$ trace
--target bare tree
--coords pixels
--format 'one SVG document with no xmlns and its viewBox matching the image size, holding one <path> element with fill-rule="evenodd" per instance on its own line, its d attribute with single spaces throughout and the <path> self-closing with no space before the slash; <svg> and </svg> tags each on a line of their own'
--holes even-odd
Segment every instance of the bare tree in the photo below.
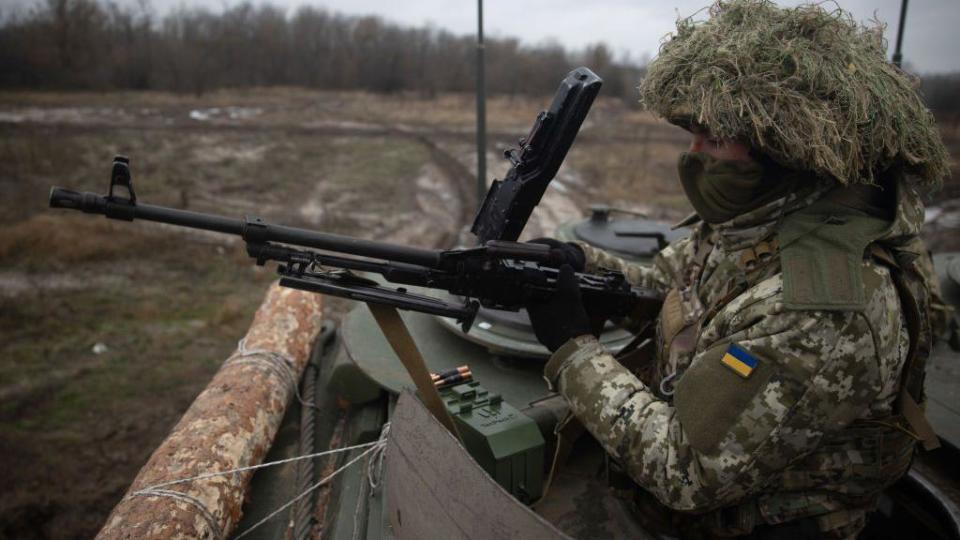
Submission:
<svg viewBox="0 0 960 540">
<path fill-rule="evenodd" d="M 182 5 L 159 19 L 142 3 L 131 8 L 92 0 L 49 0 L 40 8 L 17 16 L 0 14 L 0 87 L 159 89 L 200 94 L 214 88 L 277 85 L 295 85 L 331 89 L 363 89 L 378 92 L 413 91 L 430 98 L 438 92 L 472 91 L 474 84 L 474 36 L 458 36 L 432 27 L 410 29 L 373 17 L 350 17 L 307 6 L 299 8 L 289 16 L 282 9 L 269 4 L 240 3 L 218 13 Z M 597 43 L 578 53 L 571 53 L 555 42 L 525 47 L 514 38 L 488 39 L 488 89 L 493 94 L 551 93 L 559 74 L 582 62 L 596 69 L 607 81 L 606 95 L 631 94 L 639 73 L 637 67 L 616 61 L 607 46 Z"/>
</svg>

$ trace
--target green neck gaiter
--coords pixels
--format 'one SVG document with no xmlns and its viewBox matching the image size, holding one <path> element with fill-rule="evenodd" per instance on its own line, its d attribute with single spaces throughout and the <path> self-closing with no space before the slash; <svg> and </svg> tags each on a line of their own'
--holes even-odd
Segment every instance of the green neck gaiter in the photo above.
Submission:
<svg viewBox="0 0 960 540">
<path fill-rule="evenodd" d="M 681 184 L 690 202 L 700 217 L 706 222 L 712 224 L 721 224 L 752 210 L 785 193 L 789 188 L 789 182 L 774 178 L 769 178 L 761 164 L 755 161 L 719 160 L 703 153 L 695 152 L 685 152 L 680 155 L 678 167 Z"/>
</svg>

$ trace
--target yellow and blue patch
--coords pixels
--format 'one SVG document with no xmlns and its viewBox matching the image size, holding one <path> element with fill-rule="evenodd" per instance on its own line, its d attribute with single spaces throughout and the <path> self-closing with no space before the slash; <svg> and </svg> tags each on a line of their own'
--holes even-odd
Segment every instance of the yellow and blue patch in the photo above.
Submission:
<svg viewBox="0 0 960 540">
<path fill-rule="evenodd" d="M 758 364 L 758 360 L 743 349 L 735 344 L 731 344 L 721 359 L 721 363 L 728 367 L 742 377 L 746 378 L 750 376 Z"/>
</svg>

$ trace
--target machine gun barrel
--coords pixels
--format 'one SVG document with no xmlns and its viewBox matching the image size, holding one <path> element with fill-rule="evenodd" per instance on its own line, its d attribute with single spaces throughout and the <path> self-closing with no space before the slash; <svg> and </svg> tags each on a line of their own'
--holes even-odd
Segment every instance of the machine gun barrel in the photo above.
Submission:
<svg viewBox="0 0 960 540">
<path fill-rule="evenodd" d="M 109 218 L 129 221 L 139 219 L 240 236 L 246 241 L 252 243 L 276 242 L 422 266 L 437 269 L 441 260 L 441 251 L 399 245 L 362 239 L 299 228 L 265 223 L 258 218 L 240 219 L 135 202 L 125 199 L 88 192 L 80 192 L 54 187 L 50 192 L 49 207 L 73 209 L 94 214 L 102 214 Z"/>
<path fill-rule="evenodd" d="M 430 250 L 268 223 L 257 217 L 234 218 L 140 203 L 135 195 L 128 157 L 115 156 L 111 172 L 109 190 L 106 195 L 52 187 L 49 199 L 49 207 L 71 209 L 124 221 L 145 220 L 239 236 L 246 242 L 248 254 L 261 266 L 268 261 L 277 262 L 281 285 L 326 294 L 454 318 L 468 330 L 481 304 L 492 309 L 520 310 L 529 299 L 553 295 L 557 285 L 557 269 L 564 259 L 547 245 L 515 242 L 527 221 L 563 161 L 603 81 L 587 68 L 576 68 L 563 80 L 549 109 L 539 115 L 529 135 L 519 141 L 519 148 L 506 153 L 513 166 L 503 181 L 494 181 L 471 228 L 482 245 L 466 249 Z M 660 295 L 653 291 L 631 286 L 620 272 L 603 270 L 593 274 L 577 274 L 584 301 L 594 307 L 597 314 L 615 318 L 638 313 L 637 308 L 659 309 Z M 391 284 L 443 290 L 464 302 L 459 304 L 409 291 L 406 287 L 392 288 L 357 274 L 352 271 L 377 273 Z M 319 250 L 325 253 L 288 247 L 283 244 Z"/>
</svg>

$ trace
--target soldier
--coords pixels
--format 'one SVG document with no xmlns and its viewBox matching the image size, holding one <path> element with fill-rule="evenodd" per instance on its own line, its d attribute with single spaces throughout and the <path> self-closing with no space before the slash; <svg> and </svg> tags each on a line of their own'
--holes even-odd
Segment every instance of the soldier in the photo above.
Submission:
<svg viewBox="0 0 960 540">
<path fill-rule="evenodd" d="M 663 249 L 651 267 L 633 265 L 587 245 L 547 241 L 571 263 L 561 268 L 559 293 L 550 300 L 527 306 L 538 339 L 554 353 L 545 368 L 547 383 L 566 397 L 572 412 L 638 486 L 638 502 L 652 496 L 672 513 L 672 532 L 684 536 L 816 537 L 851 538 L 860 533 L 880 491 L 907 472 L 916 441 L 934 447 L 936 438 L 923 416 L 923 367 L 930 348 L 930 285 L 917 261 L 926 254 L 918 235 L 923 220 L 922 191 L 937 187 L 948 169 L 946 154 L 934 122 L 907 76 L 884 59 L 885 46 L 879 30 L 858 26 L 847 13 L 814 5 L 783 9 L 766 0 L 733 0 L 714 3 L 706 21 L 680 20 L 676 34 L 664 44 L 639 88 L 645 107 L 692 133 L 691 147 L 679 160 L 679 181 L 696 212 L 685 224 L 695 224 L 692 235 Z M 623 271 L 632 283 L 662 291 L 666 299 L 657 321 L 655 370 L 643 380 L 621 364 L 591 334 L 591 321 L 582 305 L 573 270 L 595 271 L 599 266 Z"/>
</svg>

